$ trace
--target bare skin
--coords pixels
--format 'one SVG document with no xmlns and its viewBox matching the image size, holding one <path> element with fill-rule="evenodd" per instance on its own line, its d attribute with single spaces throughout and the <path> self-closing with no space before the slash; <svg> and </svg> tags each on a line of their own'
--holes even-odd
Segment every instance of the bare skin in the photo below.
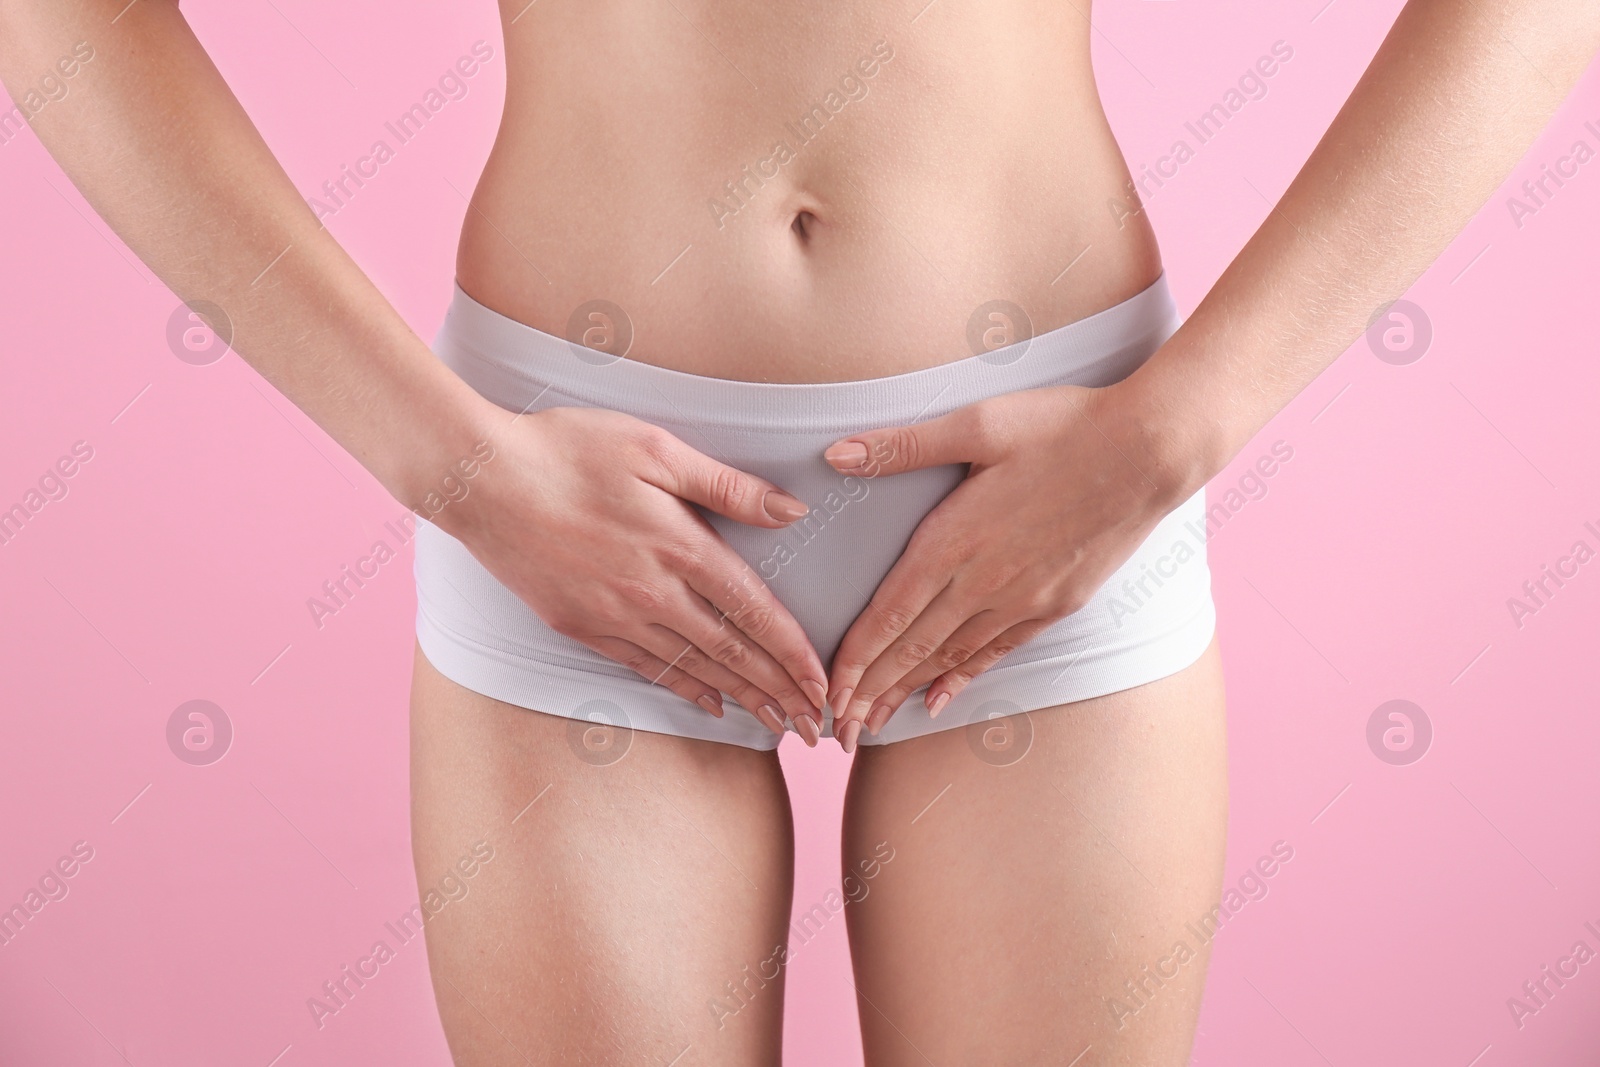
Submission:
<svg viewBox="0 0 1600 1067">
<path fill-rule="evenodd" d="M 1433 261 L 1518 160 L 1600 45 L 1593 0 L 1412 0 L 1302 173 L 1175 337 L 1126 381 L 1103 389 L 1013 393 L 916 429 L 888 427 L 840 441 L 835 466 L 887 441 L 896 463 L 971 462 L 971 477 L 934 510 L 829 665 L 687 502 L 770 527 L 786 522 L 783 491 L 598 413 L 543 412 L 512 422 L 442 366 L 307 209 L 170 0 L 0 0 L 0 79 L 19 97 L 81 39 L 98 54 L 67 100 L 38 112 L 33 129 L 100 214 L 175 293 L 224 307 L 236 351 L 413 507 L 484 440 L 503 458 L 437 519 L 550 624 L 691 700 L 728 691 L 753 715 L 770 706 L 814 726 L 824 685 L 848 750 L 923 681 L 931 702 L 963 685 L 1036 627 L 1072 611 L 1161 515 L 1216 473 Z M 622 306 L 636 341 L 628 356 L 697 374 L 770 381 L 844 381 L 962 359 L 973 310 L 995 298 L 1021 305 L 1039 333 L 1137 294 L 1159 274 L 1160 258 L 1143 213 L 1107 210 L 1127 198 L 1127 170 L 1101 113 L 1089 61 L 1088 6 L 1021 0 L 962 6 L 511 0 L 504 5 L 505 120 L 465 220 L 456 275 L 468 293 L 513 318 L 561 335 L 586 300 Z M 1225 820 L 1221 682 L 1212 653 L 1151 686 L 1033 715 L 1036 749 L 1002 772 L 977 757 L 960 729 L 862 754 L 851 783 L 845 862 L 881 839 L 906 843 L 850 919 L 868 1064 L 960 1060 L 992 1034 L 1004 1062 L 1099 1063 L 1183 1064 L 1194 1032 L 1203 958 L 1121 1030 L 1108 1030 L 1106 998 L 1173 926 L 1215 901 Z M 441 1013 L 458 1063 L 776 1063 L 781 1019 L 772 986 L 718 1030 L 690 990 L 768 956 L 789 904 L 789 814 L 771 755 L 643 733 L 604 778 L 572 746 L 568 723 L 450 689 L 419 656 L 414 695 L 414 836 L 420 884 L 494 826 L 507 846 L 428 932 Z M 865 86 L 766 179 L 730 201 L 719 196 L 850 69 Z M 757 610 L 708 632 L 706 611 L 731 582 Z M 967 879 L 1002 871 L 1011 914 L 982 909 Z M 590 570 L 541 568 L 550 550 L 597 562 Z M 965 994 L 974 974 L 991 978 L 1007 1004 Z M 908 807 L 951 790 L 897 840 Z M 1134 883 L 1110 840 L 1149 878 Z"/>
<path fill-rule="evenodd" d="M 705 1005 L 784 942 L 791 898 L 793 842 L 788 795 L 775 753 L 651 733 L 596 727 L 606 736 L 580 736 L 567 718 L 537 714 L 475 694 L 440 675 L 418 651 L 411 694 L 413 854 L 420 886 L 434 885 L 469 844 L 483 838 L 494 846 L 494 857 L 471 880 L 468 896 L 447 906 L 425 927 L 435 995 L 456 1065 L 665 1064 L 704 1064 L 776 1064 L 781 1050 L 782 976 L 752 997 L 748 1007 L 715 1021 Z"/>
<path fill-rule="evenodd" d="M 846 908 L 867 1063 L 875 1067 L 976 1063 L 1067 1064 L 1126 1067 L 1187 1064 L 1209 959 L 1209 946 L 1186 929 L 1216 905 L 1221 884 L 1227 804 L 1223 684 L 1216 641 L 1193 666 L 1154 683 L 975 729 L 958 729 L 858 751 L 847 794 L 843 846 L 846 867 L 887 840 L 895 851 L 859 903 Z M 1157 987 L 1145 968 L 1177 974 Z M 1143 980 L 1147 991 L 1142 1003 L 1125 985 Z M 1176 963 L 1177 942 L 1185 942 L 1193 957 Z"/>
<path fill-rule="evenodd" d="M 1194 666 L 1145 686 L 1000 722 L 996 736 L 961 728 L 858 752 L 847 793 L 842 861 L 867 891 L 846 906 L 867 1064 L 877 1067 L 939 1063 L 1066 1064 L 1126 1067 L 1186 1064 L 1210 951 L 1184 928 L 1216 906 L 1222 878 L 1227 789 L 1221 660 L 1215 642 Z M 672 1063 L 739 1067 L 780 1062 L 783 968 L 775 950 L 789 938 L 793 836 L 788 797 L 775 754 L 639 731 L 602 730 L 584 746 L 568 721 L 493 701 L 443 678 L 418 654 L 412 696 L 414 854 L 419 885 L 432 886 L 471 841 L 487 839 L 496 849 L 462 901 L 446 906 L 426 928 L 435 992 L 455 1060 L 462 1067 Z M 1195 954 L 1141 1004 L 1124 990 L 1183 940 Z"/>
<path fill-rule="evenodd" d="M 597 297 L 619 304 L 635 328 L 631 358 L 713 377 L 779 382 L 838 381 L 889 375 L 969 356 L 968 321 L 980 304 L 999 298 L 1025 307 L 1036 332 L 1070 322 L 1138 293 L 1162 270 L 1155 238 L 1143 215 L 1119 221 L 1106 202 L 1127 196 L 1128 172 L 1100 107 L 1088 59 L 1089 25 L 1073 5 L 1037 0 L 934 6 L 912 23 L 921 5 L 784 4 L 615 0 L 586 4 L 504 2 L 507 94 L 501 129 L 465 220 L 456 276 L 468 294 L 515 319 L 564 336 L 572 310 Z M 814 119 L 804 143 L 794 128 L 819 103 L 826 121 Z M 793 152 L 787 163 L 772 147 L 782 140 Z"/>
</svg>

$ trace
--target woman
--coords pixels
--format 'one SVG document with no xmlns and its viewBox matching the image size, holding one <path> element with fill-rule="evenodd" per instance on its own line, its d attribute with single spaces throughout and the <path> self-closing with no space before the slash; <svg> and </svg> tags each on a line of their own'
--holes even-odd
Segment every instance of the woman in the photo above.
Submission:
<svg viewBox="0 0 1600 1067">
<path fill-rule="evenodd" d="M 1502 180 L 1596 51 L 1600 20 L 1586 0 L 1412 0 L 1298 179 L 1188 320 L 1177 320 L 1153 235 L 1095 94 L 1087 4 L 890 5 L 610 2 L 502 4 L 508 86 L 503 123 L 463 224 L 450 311 L 431 352 L 315 220 L 186 26 L 175 0 L 0 0 L 0 76 L 17 99 L 79 41 L 93 42 L 93 67 L 67 101 L 29 115 L 40 137 L 92 204 L 164 281 L 418 515 L 418 646 L 412 699 L 414 856 L 425 884 L 493 824 L 506 829 L 463 905 L 427 925 L 435 993 L 456 1063 L 776 1063 L 793 860 L 790 809 L 774 747 L 788 730 L 855 752 L 843 829 L 848 917 L 867 1063 L 1186 1063 L 1202 994 L 1206 950 L 1174 951 L 1219 896 L 1226 815 L 1224 700 L 1203 549 L 1203 484 L 1426 268 Z"/>
</svg>

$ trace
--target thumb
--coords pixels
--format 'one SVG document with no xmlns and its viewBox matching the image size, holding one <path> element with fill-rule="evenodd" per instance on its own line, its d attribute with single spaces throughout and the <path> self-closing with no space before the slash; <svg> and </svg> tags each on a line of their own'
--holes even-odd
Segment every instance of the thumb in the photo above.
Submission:
<svg viewBox="0 0 1600 1067">
<path fill-rule="evenodd" d="M 780 528 L 807 514 L 810 509 L 803 502 L 763 479 L 714 460 L 668 434 L 661 459 L 643 479 L 670 493 L 742 523 L 769 528 Z"/>
<path fill-rule="evenodd" d="M 868 431 L 834 442 L 824 453 L 824 457 L 837 471 L 873 477 L 884 474 L 896 474 L 925 468 L 979 461 L 982 451 L 978 444 L 975 413 L 970 405 L 935 419 L 913 425 Z"/>
</svg>

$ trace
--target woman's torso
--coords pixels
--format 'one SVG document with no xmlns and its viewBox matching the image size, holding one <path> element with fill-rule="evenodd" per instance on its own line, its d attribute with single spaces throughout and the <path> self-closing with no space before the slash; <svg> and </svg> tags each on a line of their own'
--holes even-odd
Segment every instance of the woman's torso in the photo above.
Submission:
<svg viewBox="0 0 1600 1067">
<path fill-rule="evenodd" d="M 775 382 L 843 381 L 890 375 L 952 361 L 1092 314 L 1144 290 L 1162 271 L 1146 216 L 1126 212 L 1128 172 L 1102 112 L 1090 69 L 1088 5 L 1022 0 L 783 4 L 727 0 L 503 0 L 508 89 L 502 126 L 464 221 L 456 275 L 469 296 L 522 323 L 639 360 L 705 376 Z"/>
</svg>

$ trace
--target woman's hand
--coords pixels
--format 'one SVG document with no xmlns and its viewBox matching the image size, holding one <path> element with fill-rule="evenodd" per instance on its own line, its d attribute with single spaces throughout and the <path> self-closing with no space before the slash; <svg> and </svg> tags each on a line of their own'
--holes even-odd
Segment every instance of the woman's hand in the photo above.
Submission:
<svg viewBox="0 0 1600 1067">
<path fill-rule="evenodd" d="M 970 464 L 969 476 L 922 520 L 903 554 L 845 635 L 833 663 L 830 696 L 836 717 L 833 735 L 851 752 L 863 723 L 875 736 L 912 691 L 931 682 L 924 702 L 933 717 L 973 679 L 1050 624 L 1081 608 L 1169 511 L 1200 486 L 1172 440 L 1144 425 L 1150 409 L 1121 389 L 1060 386 L 1001 395 L 920 424 L 853 435 L 830 446 L 824 456 L 840 472 L 869 478 L 947 464 Z"/>
<path fill-rule="evenodd" d="M 479 473 L 471 495 L 445 509 L 440 518 L 492 574 L 525 601 L 546 624 L 720 717 L 724 690 L 780 737 L 788 716 L 808 746 L 816 746 L 827 674 L 801 626 L 689 502 L 747 524 L 778 529 L 807 513 L 806 505 L 763 480 L 710 459 L 666 431 L 631 416 L 607 410 L 561 407 L 521 416 L 493 435 L 498 456 Z"/>
</svg>

